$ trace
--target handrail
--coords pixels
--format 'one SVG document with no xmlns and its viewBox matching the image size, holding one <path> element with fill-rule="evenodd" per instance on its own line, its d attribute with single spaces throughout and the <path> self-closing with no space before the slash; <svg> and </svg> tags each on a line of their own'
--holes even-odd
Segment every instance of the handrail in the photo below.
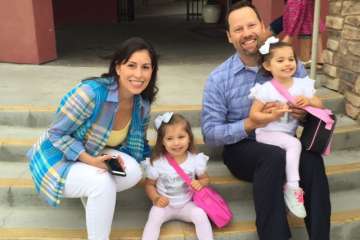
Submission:
<svg viewBox="0 0 360 240">
<path fill-rule="evenodd" d="M 312 42 L 311 57 L 311 61 L 310 78 L 312 79 L 316 79 L 316 71 L 317 61 L 318 45 L 319 37 L 320 9 L 320 0 L 315 0 L 314 3 L 314 14 L 313 25 Z M 316 81 L 316 86 L 317 86 L 321 83 L 317 82 Z"/>
</svg>

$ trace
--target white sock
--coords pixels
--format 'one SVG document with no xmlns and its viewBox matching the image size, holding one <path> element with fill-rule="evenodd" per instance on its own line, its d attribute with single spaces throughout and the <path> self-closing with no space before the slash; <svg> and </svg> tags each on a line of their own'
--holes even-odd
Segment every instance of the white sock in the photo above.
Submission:
<svg viewBox="0 0 360 240">
<path fill-rule="evenodd" d="M 286 186 L 290 188 L 295 189 L 299 188 L 299 181 L 290 181 L 286 183 Z"/>
</svg>

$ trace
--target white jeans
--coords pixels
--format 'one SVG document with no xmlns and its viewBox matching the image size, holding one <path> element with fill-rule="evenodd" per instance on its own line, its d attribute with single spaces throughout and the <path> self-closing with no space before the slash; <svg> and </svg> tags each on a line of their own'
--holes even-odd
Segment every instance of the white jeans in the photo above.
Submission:
<svg viewBox="0 0 360 240">
<path fill-rule="evenodd" d="M 120 154 L 125 164 L 126 177 L 114 176 L 102 169 L 81 162 L 77 162 L 71 167 L 66 179 L 63 196 L 66 198 L 76 198 L 87 197 L 87 203 L 85 208 L 86 214 L 86 222 L 88 238 L 90 240 L 108 240 L 110 235 L 116 200 L 116 193 L 130 188 L 137 184 L 142 178 L 142 171 L 140 166 L 135 159 L 128 155 L 115 150 L 108 150 L 104 150 L 104 153 L 111 154 Z"/>
</svg>

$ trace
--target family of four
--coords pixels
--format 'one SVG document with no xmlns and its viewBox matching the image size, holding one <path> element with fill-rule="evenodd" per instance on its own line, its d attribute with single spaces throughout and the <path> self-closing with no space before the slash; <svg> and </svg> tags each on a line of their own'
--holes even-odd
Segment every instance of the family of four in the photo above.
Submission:
<svg viewBox="0 0 360 240">
<path fill-rule="evenodd" d="M 87 198 L 85 206 L 88 240 L 109 240 L 116 201 L 116 194 L 134 186 L 141 180 L 145 169 L 145 191 L 153 204 L 142 236 L 143 240 L 159 239 L 160 227 L 164 222 L 175 219 L 194 223 L 198 240 L 214 240 L 212 227 L 205 212 L 192 202 L 192 191 L 176 173 L 165 158 L 165 154 L 171 155 L 192 180 L 191 187 L 196 191 L 210 183 L 206 168 L 208 157 L 201 153 L 197 153 L 194 146 L 194 139 L 190 124 L 183 116 L 170 112 L 159 116 L 154 120 L 158 138 L 151 152 L 146 136 L 150 115 L 150 106 L 159 90 L 156 85 L 158 66 L 157 54 L 149 43 L 140 38 L 131 38 L 123 43 L 112 59 L 108 72 L 99 77 L 83 80 L 63 97 L 52 124 L 28 153 L 30 169 L 37 191 L 51 206 L 59 206 L 61 198 Z M 287 209 L 294 215 L 304 219 L 310 240 L 329 240 L 331 210 L 328 184 L 322 157 L 317 154 L 302 150 L 299 141 L 294 137 L 296 127 L 306 113 L 300 108 L 308 105 L 322 108 L 321 100 L 314 96 L 314 81 L 306 77 L 304 67 L 298 62 L 291 46 L 274 38 L 262 39 L 266 27 L 255 7 L 246 1 L 240 1 L 231 6 L 226 17 L 227 37 L 237 52 L 210 73 L 204 90 L 201 123 L 205 144 L 223 146 L 223 162 L 237 179 L 252 182 L 258 238 L 262 240 L 286 240 L 291 238 L 287 217 Z M 288 104 L 269 82 L 274 78 L 296 97 L 296 104 Z M 115 156 L 127 173 L 126 177 L 111 175 L 108 171 L 105 162 Z"/>
</svg>

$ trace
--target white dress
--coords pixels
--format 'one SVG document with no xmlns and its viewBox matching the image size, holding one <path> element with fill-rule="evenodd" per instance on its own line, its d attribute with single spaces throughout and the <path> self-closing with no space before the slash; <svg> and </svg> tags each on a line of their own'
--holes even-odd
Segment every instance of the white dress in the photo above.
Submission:
<svg viewBox="0 0 360 240">
<path fill-rule="evenodd" d="M 275 88 L 269 81 L 261 85 L 257 84 L 251 89 L 249 97 L 260 101 L 263 103 L 272 102 L 276 102 L 286 103 L 288 102 Z M 287 133 L 291 135 L 294 135 L 298 125 L 298 121 L 290 116 L 290 114 L 285 114 L 282 118 L 277 121 L 272 122 L 266 125 L 265 127 L 256 129 L 256 133 L 263 131 L 278 131 Z M 293 78 L 293 84 L 288 90 L 289 94 L 293 96 L 304 96 L 308 98 L 313 97 L 315 93 L 315 89 L 314 87 L 315 81 L 307 77 L 304 78 Z"/>
<path fill-rule="evenodd" d="M 158 159 L 154 160 L 152 166 L 149 160 L 146 160 L 145 165 L 145 173 L 147 178 L 154 180 L 156 180 L 156 186 L 158 193 L 168 198 L 169 200 L 169 205 L 173 207 L 181 207 L 183 206 L 192 199 L 192 192 L 181 177 L 177 173 L 164 156 L 162 156 Z M 199 176 L 205 173 L 206 169 L 207 162 L 209 157 L 202 153 L 197 154 L 193 154 L 189 152 L 187 154 L 187 159 L 179 165 L 183 170 L 191 179 L 195 179 L 195 176 Z"/>
</svg>

